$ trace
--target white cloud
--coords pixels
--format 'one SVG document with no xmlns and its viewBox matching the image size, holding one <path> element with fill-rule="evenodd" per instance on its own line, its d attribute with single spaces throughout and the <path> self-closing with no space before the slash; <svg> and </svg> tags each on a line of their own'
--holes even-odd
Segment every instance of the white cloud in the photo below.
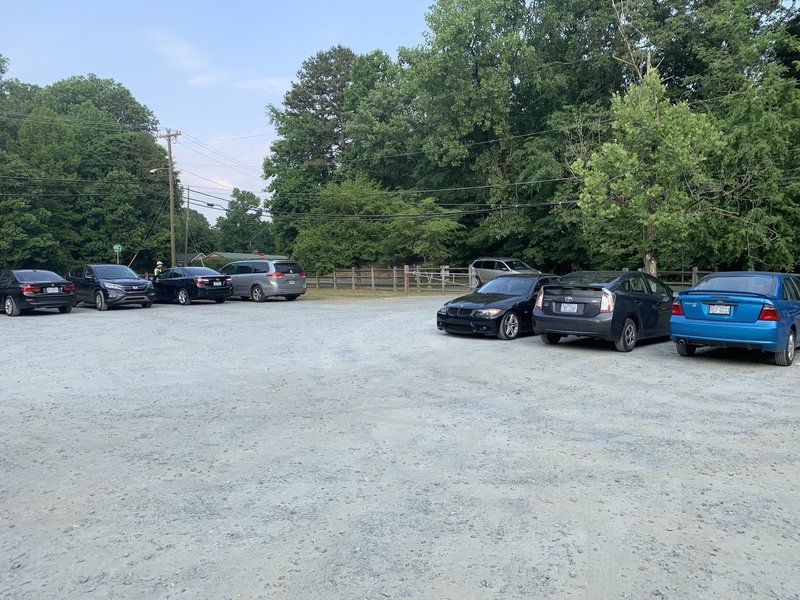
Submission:
<svg viewBox="0 0 800 600">
<path fill-rule="evenodd" d="M 156 49 L 166 62 L 174 68 L 185 71 L 193 71 L 202 70 L 208 68 L 208 64 L 201 51 L 190 44 L 174 38 L 162 33 L 155 33 L 150 36 Z"/>
</svg>

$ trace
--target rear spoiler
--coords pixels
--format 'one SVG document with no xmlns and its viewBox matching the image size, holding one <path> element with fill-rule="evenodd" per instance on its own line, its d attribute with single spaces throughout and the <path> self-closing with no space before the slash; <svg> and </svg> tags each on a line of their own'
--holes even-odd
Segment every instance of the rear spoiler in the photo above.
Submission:
<svg viewBox="0 0 800 600">
<path fill-rule="evenodd" d="M 716 294 L 753 297 L 758 298 L 771 299 L 771 294 L 755 292 L 724 290 L 704 289 L 701 290 L 691 289 L 689 290 L 682 290 L 678 292 L 678 296 L 687 295 L 699 295 Z"/>
</svg>

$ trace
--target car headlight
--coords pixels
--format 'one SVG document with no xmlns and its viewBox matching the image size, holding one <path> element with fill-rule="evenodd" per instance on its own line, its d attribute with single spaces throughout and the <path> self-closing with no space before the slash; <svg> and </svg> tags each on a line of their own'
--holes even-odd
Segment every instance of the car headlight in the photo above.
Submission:
<svg viewBox="0 0 800 600">
<path fill-rule="evenodd" d="M 111 283 L 106 283 L 105 286 L 106 288 L 116 290 L 123 291 L 124 289 L 122 285 Z"/>
<path fill-rule="evenodd" d="M 474 315 L 477 317 L 486 318 L 491 318 L 495 317 L 499 315 L 503 312 L 503 309 L 495 308 L 488 309 L 482 309 L 475 311 Z"/>
<path fill-rule="evenodd" d="M 444 305 L 438 310 L 438 314 L 442 314 L 443 315 L 447 313 L 447 311 L 448 305 Z"/>
</svg>

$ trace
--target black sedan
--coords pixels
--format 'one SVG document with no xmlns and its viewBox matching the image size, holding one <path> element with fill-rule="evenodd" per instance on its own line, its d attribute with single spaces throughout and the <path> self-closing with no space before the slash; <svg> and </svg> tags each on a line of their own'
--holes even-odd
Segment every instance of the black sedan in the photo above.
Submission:
<svg viewBox="0 0 800 600">
<path fill-rule="evenodd" d="M 546 344 L 556 344 L 562 337 L 570 335 L 598 338 L 614 342 L 617 350 L 623 352 L 631 352 L 639 339 L 669 336 L 669 328 L 673 296 L 671 289 L 662 281 L 646 273 L 622 271 L 618 272 L 577 272 L 561 277 L 556 283 L 542 287 L 536 298 L 534 313 L 534 329 Z"/>
<path fill-rule="evenodd" d="M 494 278 L 477 289 L 474 293 L 454 299 L 440 308 L 437 314 L 437 328 L 448 333 L 479 334 L 498 337 L 504 340 L 514 339 L 522 332 L 532 330 L 532 312 L 535 295 L 542 285 L 555 280 L 557 276 L 538 274 L 505 275 Z"/>
<path fill-rule="evenodd" d="M 158 299 L 176 301 L 182 305 L 189 305 L 194 300 L 203 299 L 223 303 L 232 293 L 233 285 L 232 278 L 208 267 L 176 267 L 164 271 L 153 281 Z"/>
<path fill-rule="evenodd" d="M 71 269 L 65 278 L 76 285 L 76 299 L 78 303 L 82 302 L 94 305 L 99 311 L 104 311 L 113 306 L 129 304 L 138 304 L 145 308 L 149 308 L 155 296 L 155 292 L 152 284 L 149 280 L 141 278 L 128 266 L 116 264 L 86 264 Z"/>
<path fill-rule="evenodd" d="M 62 313 L 70 313 L 75 303 L 75 286 L 52 271 L 31 269 L 0 271 L 0 296 L 4 312 L 9 316 L 17 316 L 24 312 L 39 308 L 55 308 Z"/>
</svg>

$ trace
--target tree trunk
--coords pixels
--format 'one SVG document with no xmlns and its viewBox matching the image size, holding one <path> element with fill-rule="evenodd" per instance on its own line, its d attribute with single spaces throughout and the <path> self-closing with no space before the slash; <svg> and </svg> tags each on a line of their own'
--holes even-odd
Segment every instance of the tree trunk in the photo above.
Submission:
<svg viewBox="0 0 800 600">
<path fill-rule="evenodd" d="M 650 275 L 657 276 L 657 256 L 655 251 L 649 251 L 645 253 L 644 262 L 644 271 Z"/>
</svg>

